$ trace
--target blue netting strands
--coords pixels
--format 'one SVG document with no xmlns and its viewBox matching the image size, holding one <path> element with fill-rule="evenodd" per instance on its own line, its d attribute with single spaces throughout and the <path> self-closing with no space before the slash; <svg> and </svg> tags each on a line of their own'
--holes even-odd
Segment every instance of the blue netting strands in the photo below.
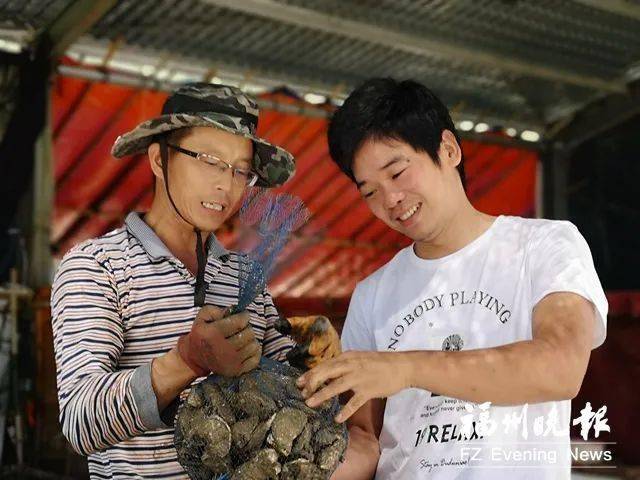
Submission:
<svg viewBox="0 0 640 480">
<path fill-rule="evenodd" d="M 242 223 L 256 230 L 258 235 L 257 243 L 247 256 L 241 256 L 239 262 L 240 275 L 239 280 L 239 293 L 237 306 L 231 311 L 235 313 L 243 311 L 263 289 L 271 273 L 279 255 L 292 233 L 301 227 L 310 218 L 310 212 L 299 198 L 286 193 L 274 194 L 265 189 L 254 188 L 247 195 L 240 210 L 239 216 Z"/>
</svg>

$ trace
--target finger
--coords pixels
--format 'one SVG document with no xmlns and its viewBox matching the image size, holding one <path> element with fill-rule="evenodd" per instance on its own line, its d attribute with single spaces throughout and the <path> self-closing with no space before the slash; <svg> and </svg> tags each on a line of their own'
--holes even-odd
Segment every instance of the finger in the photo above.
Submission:
<svg viewBox="0 0 640 480">
<path fill-rule="evenodd" d="M 330 369 L 336 364 L 339 359 L 332 359 L 332 361 L 324 363 L 321 368 L 319 366 L 314 369 L 307 372 L 299 377 L 296 382 L 297 386 L 301 389 L 309 384 L 309 383 L 314 376 L 322 373 L 326 369 Z"/>
<path fill-rule="evenodd" d="M 364 396 L 360 396 L 356 394 L 350 399 L 347 403 L 339 412 L 335 418 L 336 423 L 342 423 L 347 420 L 365 404 L 368 399 Z"/>
<path fill-rule="evenodd" d="M 310 396 L 324 383 L 344 375 L 350 372 L 350 366 L 340 358 L 335 358 L 319 364 L 316 368 L 306 373 L 299 379 L 300 383 L 298 386 L 303 386 L 303 395 Z"/>
<path fill-rule="evenodd" d="M 258 354 L 252 356 L 248 358 L 242 363 L 241 372 L 244 373 L 248 372 L 254 369 L 258 366 L 260 361 L 261 356 L 258 352 Z"/>
<path fill-rule="evenodd" d="M 252 328 L 249 326 L 239 332 L 227 338 L 238 350 L 255 341 L 255 336 Z"/>
<path fill-rule="evenodd" d="M 217 321 L 212 325 L 216 328 L 226 337 L 230 337 L 239 332 L 248 326 L 249 322 L 249 316 L 247 312 L 242 312 L 242 313 L 230 316 Z"/>
<path fill-rule="evenodd" d="M 353 381 L 348 377 L 342 376 L 330 382 L 328 385 L 321 389 L 309 398 L 306 402 L 308 406 L 313 408 L 332 398 L 353 388 Z"/>
<path fill-rule="evenodd" d="M 252 343 L 245 345 L 242 349 L 238 350 L 238 354 L 242 361 L 244 361 L 251 357 L 256 355 L 260 356 L 262 349 L 258 343 L 254 341 Z"/>
</svg>

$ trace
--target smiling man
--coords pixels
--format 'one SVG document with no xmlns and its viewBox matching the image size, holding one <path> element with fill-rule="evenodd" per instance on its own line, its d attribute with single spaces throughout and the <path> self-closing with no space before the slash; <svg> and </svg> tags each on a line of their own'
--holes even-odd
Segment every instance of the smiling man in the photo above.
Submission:
<svg viewBox="0 0 640 480">
<path fill-rule="evenodd" d="M 391 261 L 356 286 L 342 335 L 343 354 L 313 369 L 298 380 L 310 406 L 342 393 L 350 398 L 336 419 L 348 422 L 352 442 L 345 462 L 333 479 L 385 479 L 516 478 L 549 479 L 570 478 L 569 436 L 570 401 L 579 391 L 592 349 L 604 342 L 608 307 L 585 240 L 571 222 L 488 215 L 473 208 L 465 192 L 464 159 L 461 144 L 446 107 L 429 89 L 415 82 L 373 78 L 355 90 L 333 116 L 329 131 L 330 152 L 335 162 L 352 179 L 372 212 L 389 226 L 413 240 L 413 244 L 399 252 Z"/>
</svg>

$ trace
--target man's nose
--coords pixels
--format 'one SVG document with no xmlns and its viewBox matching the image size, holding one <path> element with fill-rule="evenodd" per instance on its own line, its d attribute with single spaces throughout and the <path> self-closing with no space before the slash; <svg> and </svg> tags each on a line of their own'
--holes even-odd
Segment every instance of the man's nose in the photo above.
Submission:
<svg viewBox="0 0 640 480">
<path fill-rule="evenodd" d="M 385 208 L 392 209 L 401 202 L 404 198 L 404 193 L 400 191 L 389 190 L 384 193 Z"/>
<path fill-rule="evenodd" d="M 234 180 L 233 175 L 233 171 L 230 167 L 221 172 L 216 181 L 216 187 L 218 190 L 222 190 L 229 193 L 232 189 Z"/>
</svg>

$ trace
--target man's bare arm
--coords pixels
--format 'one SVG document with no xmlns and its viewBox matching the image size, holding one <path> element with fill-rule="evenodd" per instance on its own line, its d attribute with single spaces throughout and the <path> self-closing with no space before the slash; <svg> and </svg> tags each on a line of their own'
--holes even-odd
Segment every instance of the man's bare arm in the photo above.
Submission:
<svg viewBox="0 0 640 480">
<path fill-rule="evenodd" d="M 593 305 L 582 297 L 571 293 L 554 293 L 544 298 L 534 309 L 532 340 L 492 348 L 455 352 L 408 352 L 407 357 L 412 369 L 412 386 L 429 390 L 448 396 L 478 403 L 488 401 L 498 405 L 516 405 L 574 398 L 580 389 L 589 360 L 595 324 L 595 311 Z"/>
<path fill-rule="evenodd" d="M 374 477 L 380 453 L 378 440 L 382 426 L 385 405 L 386 401 L 382 399 L 374 399 L 365 403 L 349 420 L 347 424 L 349 432 L 349 442 L 344 461 L 332 475 L 331 480 L 369 480 Z"/>
<path fill-rule="evenodd" d="M 345 391 L 353 390 L 354 395 L 338 416 L 337 421 L 345 421 L 365 402 L 372 398 L 386 398 L 407 387 L 421 388 L 451 397 L 474 402 L 490 401 L 498 405 L 515 405 L 573 398 L 579 390 L 586 370 L 591 350 L 596 315 L 594 305 L 577 294 L 563 292 L 549 294 L 534 308 L 532 339 L 498 347 L 456 352 L 422 351 L 404 352 L 348 352 L 319 366 L 301 377 L 300 384 L 310 406 L 316 406 L 324 401 Z M 316 392 L 327 381 L 327 386 Z"/>
</svg>

